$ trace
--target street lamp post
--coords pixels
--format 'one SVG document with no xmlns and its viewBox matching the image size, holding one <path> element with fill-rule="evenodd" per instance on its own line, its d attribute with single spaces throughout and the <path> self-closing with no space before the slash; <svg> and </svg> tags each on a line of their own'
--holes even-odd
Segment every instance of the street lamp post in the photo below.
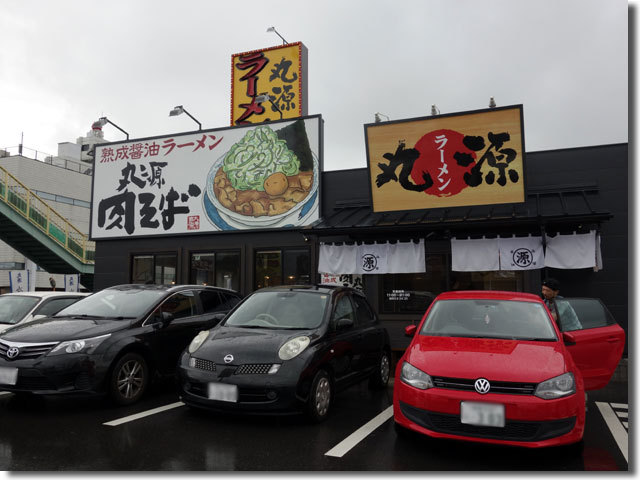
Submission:
<svg viewBox="0 0 640 480">
<path fill-rule="evenodd" d="M 183 113 L 184 113 L 197 123 L 199 127 L 198 129 L 202 131 L 202 127 L 200 122 L 194 117 L 181 105 L 175 107 L 169 112 L 169 116 L 177 116 Z"/>
<path fill-rule="evenodd" d="M 92 124 L 92 128 L 100 128 L 100 129 L 108 123 L 109 124 L 110 124 L 122 132 L 126 135 L 126 139 L 129 140 L 129 134 L 120 127 L 111 121 L 106 117 L 101 117 L 101 118 Z"/>
</svg>

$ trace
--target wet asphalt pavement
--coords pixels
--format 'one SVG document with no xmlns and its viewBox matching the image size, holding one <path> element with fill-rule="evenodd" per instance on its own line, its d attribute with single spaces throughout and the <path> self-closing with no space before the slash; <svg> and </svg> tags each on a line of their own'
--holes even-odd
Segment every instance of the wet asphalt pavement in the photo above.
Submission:
<svg viewBox="0 0 640 480">
<path fill-rule="evenodd" d="M 430 439 L 422 436 L 397 437 L 391 416 L 392 387 L 384 391 L 370 392 L 365 382 L 338 395 L 330 419 L 319 425 L 309 424 L 303 416 L 274 417 L 221 415 L 190 409 L 180 403 L 172 382 L 165 382 L 154 386 L 140 403 L 127 407 L 115 407 L 107 399 L 87 398 L 51 398 L 25 400 L 10 393 L 0 393 L 0 471 L 245 471 L 257 472 L 280 471 L 583 471 L 604 471 L 629 470 L 624 454 L 627 438 L 628 387 L 626 383 L 616 382 L 601 391 L 589 393 L 583 451 L 567 448 L 534 450 Z M 140 418 L 128 418 L 141 413 L 147 415 Z"/>
</svg>

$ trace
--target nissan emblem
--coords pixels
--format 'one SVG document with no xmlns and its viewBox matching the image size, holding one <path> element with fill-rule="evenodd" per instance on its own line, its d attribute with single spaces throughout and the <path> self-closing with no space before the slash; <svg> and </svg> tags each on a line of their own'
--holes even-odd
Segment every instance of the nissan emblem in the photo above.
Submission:
<svg viewBox="0 0 640 480">
<path fill-rule="evenodd" d="M 227 354 L 224 358 L 224 362 L 227 364 L 232 363 L 234 359 L 233 355 L 229 354 Z"/>
</svg>

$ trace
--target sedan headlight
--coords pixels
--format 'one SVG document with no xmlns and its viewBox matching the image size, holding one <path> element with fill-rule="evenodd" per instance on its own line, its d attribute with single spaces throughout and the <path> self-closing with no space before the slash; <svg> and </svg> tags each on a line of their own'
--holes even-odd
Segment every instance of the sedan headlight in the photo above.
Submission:
<svg viewBox="0 0 640 480">
<path fill-rule="evenodd" d="M 198 333 L 194 338 L 190 344 L 188 348 L 188 352 L 191 354 L 198 350 L 208 337 L 210 332 L 207 330 Z"/>
<path fill-rule="evenodd" d="M 301 336 L 290 340 L 285 343 L 279 350 L 278 355 L 281 360 L 289 360 L 294 358 L 307 348 L 310 342 L 310 338 L 306 336 Z"/>
<path fill-rule="evenodd" d="M 555 399 L 570 395 L 576 392 L 575 381 L 573 374 L 569 372 L 542 382 L 537 387 L 534 394 L 538 397 L 544 399 Z"/>
<path fill-rule="evenodd" d="M 50 351 L 48 355 L 57 355 L 67 353 L 85 353 L 90 354 L 106 339 L 112 335 L 110 334 L 84 339 L 80 339 L 61 342 Z"/>
<path fill-rule="evenodd" d="M 405 361 L 403 364 L 401 371 L 401 380 L 406 383 L 416 388 L 424 390 L 434 387 L 431 377 L 426 373 L 420 370 L 409 363 Z"/>
</svg>

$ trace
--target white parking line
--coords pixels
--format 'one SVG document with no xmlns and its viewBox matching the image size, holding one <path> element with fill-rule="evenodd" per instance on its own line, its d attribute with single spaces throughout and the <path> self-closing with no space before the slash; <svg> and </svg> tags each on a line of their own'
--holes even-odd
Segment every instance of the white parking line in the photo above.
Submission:
<svg viewBox="0 0 640 480">
<path fill-rule="evenodd" d="M 390 406 L 366 424 L 364 425 L 326 453 L 325 456 L 340 457 L 344 456 L 348 452 L 371 433 L 393 416 L 393 406 Z"/>
<path fill-rule="evenodd" d="M 0 391 L 0 397 L 5 396 L 11 395 L 13 393 L 9 392 L 2 391 L 1 393 Z"/>
<path fill-rule="evenodd" d="M 165 406 L 156 408 L 125 417 L 104 423 L 102 425 L 111 426 L 116 426 L 133 421 L 172 409 L 179 407 L 184 406 L 184 402 L 177 402 Z"/>
<path fill-rule="evenodd" d="M 622 408 L 626 409 L 628 408 L 628 404 L 612 403 L 610 403 L 611 407 L 616 408 Z"/>
<path fill-rule="evenodd" d="M 595 402 L 607 424 L 611 432 L 627 462 L 628 462 L 628 435 L 622 424 L 617 418 L 616 414 L 608 403 L 600 402 Z"/>
</svg>

